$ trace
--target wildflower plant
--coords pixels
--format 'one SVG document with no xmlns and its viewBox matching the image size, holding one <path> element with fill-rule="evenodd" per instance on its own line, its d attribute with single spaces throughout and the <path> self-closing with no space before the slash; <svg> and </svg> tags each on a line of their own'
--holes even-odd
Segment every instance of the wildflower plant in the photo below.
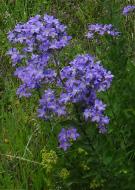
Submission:
<svg viewBox="0 0 135 190">
<path fill-rule="evenodd" d="M 98 37 L 96 36 L 100 36 L 109 35 L 113 37 L 115 37 L 119 36 L 120 32 L 118 32 L 116 28 L 113 28 L 115 27 L 111 24 L 101 24 L 98 23 L 94 24 L 90 24 L 88 27 L 88 33 L 86 35 L 87 38 L 92 40 L 93 39 Z"/>
<path fill-rule="evenodd" d="M 122 14 L 122 8 L 127 2 L 117 1 L 73 1 L 75 2 L 64 1 L 56 3 L 51 8 L 52 2 L 41 2 L 41 7 L 34 8 L 34 4 L 38 5 L 39 1 L 25 3 L 24 10 L 20 9 L 21 5 L 18 1 L 11 11 L 8 3 L 3 2 L 2 5 L 3 16 L 5 10 L 9 8 L 11 19 L 5 23 L 2 16 L 3 27 L 2 38 L 5 34 L 14 22 L 14 18 L 19 19 L 17 15 L 24 19 L 35 12 L 52 11 L 61 16 L 64 22 L 70 21 L 71 33 L 75 34 L 70 47 L 71 36 L 67 32 L 67 28 L 59 20 L 52 16 L 46 15 L 42 16 L 38 15 L 31 18 L 25 23 L 18 23 L 13 30 L 8 33 L 8 38 L 11 43 L 11 49 L 7 52 L 11 58 L 15 71 L 15 75 L 20 81 L 20 86 L 17 91 L 17 95 L 22 98 L 18 106 L 14 93 L 10 88 L 16 88 L 6 73 L 7 61 L 3 54 L 4 50 L 3 48 L 1 59 L 3 84 L 1 96 L 3 113 L 1 117 L 4 129 L 8 129 L 4 133 L 4 137 L 8 136 L 9 142 L 17 152 L 17 156 L 12 156 L 13 152 L 9 150 L 11 146 L 7 146 L 6 155 L 2 154 L 1 172 L 1 185 L 4 189 L 10 187 L 24 189 L 30 188 L 35 189 L 98 189 L 110 190 L 114 189 L 134 189 L 135 185 L 134 170 L 134 106 L 135 99 L 134 96 L 135 90 L 133 86 L 135 79 L 134 75 L 135 69 L 133 61 L 134 35 L 133 26 L 134 16 L 132 7 L 126 11 L 126 15 L 131 15 L 130 19 Z M 91 22 L 89 26 L 87 40 L 83 31 L 87 23 Z M 3 140 L 1 147 L 3 154 L 5 149 L 2 148 L 6 142 Z M 35 125 L 33 118 L 37 114 L 38 118 Z M 2 40 L 2 48 L 8 46 Z M 4 157 L 13 162 L 10 165 Z M 114 80 L 110 70 L 115 75 Z M 113 86 L 109 89 L 113 79 Z M 15 132 L 20 131 L 18 136 Z M 10 139 L 10 131 L 12 134 Z M 38 153 L 42 150 L 41 154 Z"/>
<path fill-rule="evenodd" d="M 126 16 L 130 13 L 132 13 L 135 9 L 135 5 L 128 5 L 124 7 L 122 12 L 124 16 Z"/>
<path fill-rule="evenodd" d="M 42 162 L 41 163 L 45 169 L 46 169 L 47 173 L 51 172 L 55 166 L 58 160 L 58 157 L 55 151 L 52 150 L 48 151 L 47 149 L 43 149 L 42 152 Z"/>
<path fill-rule="evenodd" d="M 58 52 L 68 44 L 71 38 L 66 31 L 66 26 L 60 23 L 58 19 L 54 18 L 53 16 L 45 15 L 42 17 L 37 15 L 29 19 L 29 21 L 23 24 L 17 24 L 14 30 L 8 33 L 8 38 L 14 47 L 9 50 L 8 53 L 11 57 L 14 67 L 16 67 L 15 75 L 22 81 L 22 85 L 18 88 L 17 93 L 20 97 L 27 97 L 31 96 L 34 89 L 41 92 L 42 94 L 39 101 L 38 117 L 42 118 L 45 120 L 53 120 L 54 117 L 67 118 L 71 118 L 74 114 L 75 120 L 95 123 L 100 133 L 107 133 L 107 126 L 109 122 L 109 118 L 104 115 L 106 105 L 98 97 L 99 92 L 106 91 L 110 87 L 113 77 L 110 71 L 106 70 L 102 65 L 100 61 L 90 54 L 84 54 L 78 55 L 69 63 L 64 66 L 61 64 L 57 57 Z M 62 129 L 58 136 L 59 147 L 66 151 L 71 146 L 72 142 L 77 140 L 80 136 L 78 126 L 70 126 L 70 128 L 62 128 Z M 94 25 L 89 28 L 94 32 L 98 32 L 101 36 L 105 33 L 115 36 L 119 34 L 115 29 L 112 29 L 112 25 Z"/>
<path fill-rule="evenodd" d="M 59 50 L 66 46 L 71 38 L 71 36 L 68 36 L 66 32 L 66 26 L 61 24 L 58 19 L 55 18 L 46 14 L 43 18 L 39 15 L 30 18 L 29 21 L 23 24 L 21 23 L 16 25 L 13 31 L 8 32 L 8 39 L 14 46 L 19 44 L 21 46 L 18 50 L 16 47 L 9 49 L 8 53 L 11 57 L 12 63 L 13 61 L 13 66 L 20 66 L 16 69 L 15 74 L 22 82 L 22 84 L 17 91 L 17 93 L 20 97 L 24 96 L 27 97 L 31 96 L 31 90 L 40 88 L 42 84 L 49 83 L 53 81 L 56 76 L 55 70 L 51 69 L 47 69 L 48 62 L 50 58 L 51 58 L 55 51 Z"/>
<path fill-rule="evenodd" d="M 64 180 L 66 180 L 70 175 L 70 170 L 69 172 L 66 168 L 62 168 L 59 174 L 59 177 L 63 179 Z"/>
</svg>

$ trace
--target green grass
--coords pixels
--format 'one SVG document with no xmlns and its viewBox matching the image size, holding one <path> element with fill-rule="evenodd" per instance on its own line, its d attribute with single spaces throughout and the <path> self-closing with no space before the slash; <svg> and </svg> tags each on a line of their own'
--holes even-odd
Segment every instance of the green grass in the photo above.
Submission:
<svg viewBox="0 0 135 190">
<path fill-rule="evenodd" d="M 135 125 L 135 57 L 134 53 L 135 47 L 135 31 L 134 27 L 135 17 L 132 15 L 126 18 L 121 15 L 122 8 L 126 5 L 135 2 L 124 0 L 36 0 L 4 0 L 0 2 L 0 37 L 1 41 L 0 48 L 0 126 L 1 130 L 0 135 L 0 190 L 5 189 L 16 189 L 55 190 L 58 176 L 54 177 L 55 181 L 48 182 L 49 176 L 45 171 L 41 164 L 41 151 L 44 147 L 55 150 L 58 154 L 62 154 L 63 162 L 69 158 L 72 163 L 73 157 L 70 159 L 70 153 L 65 157 L 58 149 L 56 136 L 60 127 L 57 122 L 52 124 L 57 129 L 52 134 L 50 123 L 41 121 L 36 116 L 36 112 L 37 94 L 31 100 L 22 99 L 18 99 L 16 95 L 16 90 L 19 85 L 19 81 L 13 77 L 13 70 L 10 59 L 5 55 L 10 45 L 7 39 L 7 32 L 13 28 L 16 23 L 25 21 L 32 15 L 48 13 L 54 15 L 68 26 L 68 31 L 73 37 L 71 45 L 65 48 L 60 55 L 61 62 L 73 59 L 73 57 L 79 53 L 89 53 L 96 54 L 97 58 L 101 59 L 105 67 L 112 71 L 114 75 L 114 80 L 111 88 L 108 93 L 101 95 L 107 104 L 108 108 L 107 112 L 111 119 L 110 128 L 110 132 L 107 137 L 93 136 L 93 144 L 104 163 L 104 167 L 107 168 L 110 175 L 107 179 L 108 180 L 104 190 L 116 189 L 135 190 L 135 176 L 134 172 L 135 168 L 135 150 L 134 145 L 135 133 L 134 129 Z M 86 40 L 84 35 L 87 30 L 87 24 L 96 22 L 107 23 L 111 23 L 122 32 L 121 37 L 114 41 L 111 39 L 104 39 L 102 46 L 95 46 L 95 43 L 91 43 Z M 78 186 L 72 186 L 68 188 L 63 185 L 61 189 L 78 189 L 82 190 L 93 189 L 83 186 L 83 183 Z M 100 167 L 98 172 L 106 176 Z M 53 183 L 52 187 L 48 189 L 48 183 Z M 121 170 L 122 176 L 117 175 Z M 65 165 L 61 160 L 61 166 Z M 72 164 L 77 165 L 74 160 Z M 56 170 L 56 175 L 60 172 Z M 123 174 L 127 171 L 127 176 Z M 100 189 L 95 187 L 94 189 Z"/>
</svg>

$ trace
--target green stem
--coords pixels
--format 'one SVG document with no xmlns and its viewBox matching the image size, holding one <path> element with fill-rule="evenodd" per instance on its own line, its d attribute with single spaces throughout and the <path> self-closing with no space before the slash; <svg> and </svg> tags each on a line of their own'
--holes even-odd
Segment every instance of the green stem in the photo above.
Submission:
<svg viewBox="0 0 135 190">
<path fill-rule="evenodd" d="M 10 155 L 5 154 L 1 154 L 0 152 L 0 156 L 3 156 L 11 158 L 16 159 L 23 161 L 24 161 L 35 164 L 42 165 L 40 162 L 35 161 L 27 159 L 22 157 Z"/>
</svg>

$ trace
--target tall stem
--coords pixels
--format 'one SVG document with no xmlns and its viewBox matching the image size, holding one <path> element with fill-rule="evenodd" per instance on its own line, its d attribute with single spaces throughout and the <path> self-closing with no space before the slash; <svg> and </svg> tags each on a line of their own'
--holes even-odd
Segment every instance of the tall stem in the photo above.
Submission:
<svg viewBox="0 0 135 190">
<path fill-rule="evenodd" d="M 94 151 L 95 149 L 92 144 L 91 141 L 91 140 L 88 136 L 85 130 L 82 125 L 80 125 L 80 129 L 86 138 L 92 150 Z M 82 120 L 81 120 L 79 115 L 77 113 L 79 112 L 77 107 L 78 106 L 74 105 L 76 113 L 76 116 L 80 124 L 82 123 Z"/>
<path fill-rule="evenodd" d="M 54 63 L 55 63 L 58 76 L 64 88 L 65 85 L 61 77 L 60 72 L 59 62 L 55 56 L 54 54 L 53 59 Z"/>
</svg>

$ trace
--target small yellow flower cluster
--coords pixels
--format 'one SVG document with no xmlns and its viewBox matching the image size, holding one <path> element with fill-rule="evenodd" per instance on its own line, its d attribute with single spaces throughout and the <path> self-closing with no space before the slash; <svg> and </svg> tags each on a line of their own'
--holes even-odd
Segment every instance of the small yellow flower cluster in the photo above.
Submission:
<svg viewBox="0 0 135 190">
<path fill-rule="evenodd" d="M 58 157 L 55 151 L 51 150 L 49 151 L 45 149 L 43 149 L 42 152 L 42 162 L 41 162 L 44 168 L 45 168 L 47 172 L 51 172 L 51 171 L 56 163 L 57 163 Z"/>
<path fill-rule="evenodd" d="M 84 161 L 81 165 L 81 168 L 85 171 L 91 170 L 90 169 L 90 168 L 87 164 L 86 165 Z"/>
<path fill-rule="evenodd" d="M 104 184 L 105 180 L 101 179 L 102 180 L 93 179 L 91 183 L 90 184 L 90 189 L 96 189 L 104 186 Z"/>
<path fill-rule="evenodd" d="M 70 172 L 65 168 L 64 168 L 60 171 L 59 176 L 59 177 L 63 179 L 64 180 L 68 178 L 70 174 Z"/>
<path fill-rule="evenodd" d="M 79 147 L 77 151 L 78 151 L 79 154 L 88 155 L 87 151 L 82 148 Z"/>
</svg>

